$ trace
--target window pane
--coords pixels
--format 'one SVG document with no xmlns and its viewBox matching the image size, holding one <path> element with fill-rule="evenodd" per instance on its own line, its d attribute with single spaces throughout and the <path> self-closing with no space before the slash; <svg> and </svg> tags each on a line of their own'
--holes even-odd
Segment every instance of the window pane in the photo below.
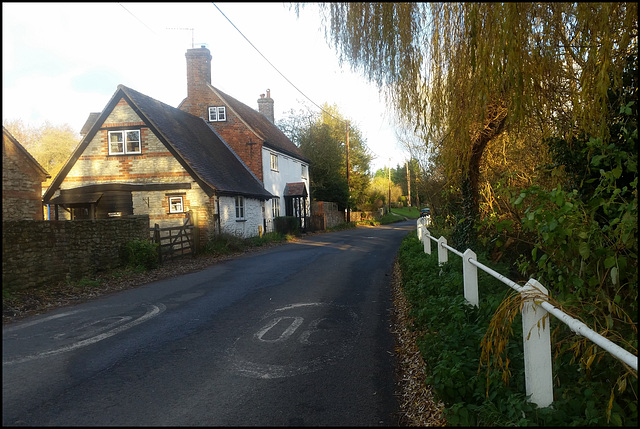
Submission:
<svg viewBox="0 0 640 429">
<path fill-rule="evenodd" d="M 226 121 L 226 111 L 225 107 L 218 107 L 218 121 Z"/>
<path fill-rule="evenodd" d="M 209 107 L 208 112 L 209 110 L 209 121 L 214 122 L 212 121 L 217 121 L 217 109 L 214 107 Z"/>
<path fill-rule="evenodd" d="M 244 198 L 241 196 L 237 196 L 235 197 L 236 207 L 236 218 L 241 219 L 245 218 L 244 217 Z"/>
<path fill-rule="evenodd" d="M 122 142 L 123 140 L 123 133 L 121 132 L 110 132 L 109 135 L 110 141 L 113 142 Z"/>
<path fill-rule="evenodd" d="M 127 141 L 139 141 L 140 139 L 140 134 L 139 130 L 135 130 L 131 131 L 127 131 L 126 133 Z"/>
<path fill-rule="evenodd" d="M 127 153 L 140 153 L 140 146 L 139 142 L 135 142 L 127 141 Z"/>
<path fill-rule="evenodd" d="M 140 130 L 133 130 L 131 131 L 126 131 L 126 152 L 131 153 L 140 153 Z"/>
<path fill-rule="evenodd" d="M 124 152 L 123 138 L 124 136 L 122 132 L 109 132 L 109 153 L 113 154 L 122 153 Z"/>
<path fill-rule="evenodd" d="M 176 213 L 183 212 L 183 204 L 182 197 L 171 197 L 170 200 L 170 213 Z"/>
</svg>

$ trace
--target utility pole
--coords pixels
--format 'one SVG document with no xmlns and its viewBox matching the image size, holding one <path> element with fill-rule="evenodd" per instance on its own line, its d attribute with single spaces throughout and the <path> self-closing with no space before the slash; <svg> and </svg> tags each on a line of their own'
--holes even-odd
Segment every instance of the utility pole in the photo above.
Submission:
<svg viewBox="0 0 640 429">
<path fill-rule="evenodd" d="M 407 160 L 406 165 L 407 178 L 408 194 L 408 206 L 411 207 L 411 199 L 410 180 L 410 175 L 409 164 Z"/>
<path fill-rule="evenodd" d="M 389 162 L 388 179 L 388 212 L 391 213 L 391 187 L 390 183 L 391 183 L 390 179 L 391 165 L 391 158 L 389 158 Z"/>
<path fill-rule="evenodd" d="M 347 222 L 351 222 L 350 211 L 350 180 L 349 149 L 349 121 L 346 121 L 346 174 L 348 190 L 347 211 Z"/>
</svg>

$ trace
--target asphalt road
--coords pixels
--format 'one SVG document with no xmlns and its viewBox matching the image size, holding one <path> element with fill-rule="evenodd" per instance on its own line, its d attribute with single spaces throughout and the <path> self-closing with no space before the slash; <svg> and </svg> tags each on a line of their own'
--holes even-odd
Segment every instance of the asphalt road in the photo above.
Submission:
<svg viewBox="0 0 640 429">
<path fill-rule="evenodd" d="M 97 300 L 22 320 L 3 328 L 3 425 L 96 425 L 344 426 L 393 426 L 398 424 L 395 390 L 394 340 L 390 330 L 390 283 L 394 257 L 404 236 L 415 227 L 415 220 L 397 224 L 322 234 L 230 260 L 198 272 L 152 283 Z"/>
</svg>

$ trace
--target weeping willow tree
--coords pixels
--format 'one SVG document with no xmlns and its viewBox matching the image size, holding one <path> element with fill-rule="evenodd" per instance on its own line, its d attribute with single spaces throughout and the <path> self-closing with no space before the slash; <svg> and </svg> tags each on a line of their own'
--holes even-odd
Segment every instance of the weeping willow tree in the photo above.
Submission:
<svg viewBox="0 0 640 429">
<path fill-rule="evenodd" d="M 324 3 L 319 5 L 327 37 L 334 45 L 341 59 L 376 83 L 400 118 L 411 122 L 427 144 L 438 150 L 449 180 L 462 190 L 465 230 L 471 234 L 478 212 L 481 167 L 486 148 L 499 138 L 522 142 L 522 136 L 535 135 L 537 139 L 529 145 L 539 145 L 543 136 L 554 134 L 569 138 L 579 132 L 595 133 L 607 139 L 608 90 L 619 88 L 626 57 L 637 50 L 637 3 L 454 3 Z"/>
</svg>

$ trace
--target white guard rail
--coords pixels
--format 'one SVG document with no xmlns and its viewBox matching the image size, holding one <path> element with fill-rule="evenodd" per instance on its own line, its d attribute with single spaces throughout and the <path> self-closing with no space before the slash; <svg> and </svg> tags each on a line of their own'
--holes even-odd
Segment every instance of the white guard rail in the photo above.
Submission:
<svg viewBox="0 0 640 429">
<path fill-rule="evenodd" d="M 477 272 L 479 268 L 522 294 L 525 301 L 522 311 L 526 395 L 530 396 L 530 401 L 541 407 L 548 407 L 553 401 L 552 363 L 549 316 L 551 314 L 563 322 L 574 332 L 587 338 L 636 371 L 638 367 L 638 358 L 634 355 L 599 334 L 580 321 L 569 316 L 549 303 L 541 295 L 548 296 L 547 288 L 531 278 L 525 286 L 521 286 L 477 261 L 476 254 L 469 248 L 463 253 L 447 245 L 447 241 L 443 236 L 437 239 L 431 236 L 427 228 L 430 224 L 431 218 L 418 218 L 417 223 L 417 238 L 424 244 L 424 253 L 431 254 L 431 241 L 437 242 L 438 258 L 439 266 L 448 262 L 448 250 L 463 258 L 464 296 L 467 302 L 477 307 L 479 303 Z M 533 335 L 536 327 L 538 335 Z"/>
</svg>

